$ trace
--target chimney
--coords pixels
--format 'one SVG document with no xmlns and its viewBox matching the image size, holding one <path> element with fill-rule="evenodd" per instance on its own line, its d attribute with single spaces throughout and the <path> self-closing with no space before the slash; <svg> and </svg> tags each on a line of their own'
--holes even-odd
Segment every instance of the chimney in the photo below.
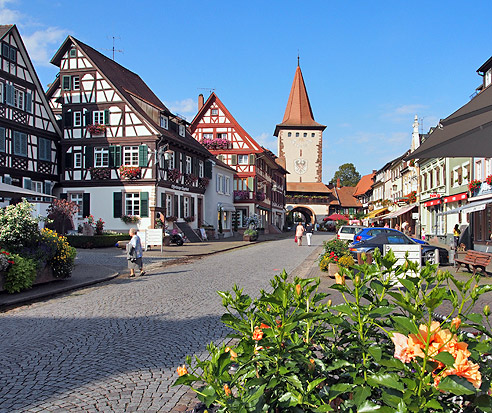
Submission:
<svg viewBox="0 0 492 413">
<path fill-rule="evenodd" d="M 336 185 L 337 189 L 340 188 L 341 188 L 341 182 L 339 177 L 337 180 L 337 184 Z"/>
<path fill-rule="evenodd" d="M 200 111 L 204 104 L 204 98 L 203 94 L 199 94 L 198 99 L 198 111 Z"/>
</svg>

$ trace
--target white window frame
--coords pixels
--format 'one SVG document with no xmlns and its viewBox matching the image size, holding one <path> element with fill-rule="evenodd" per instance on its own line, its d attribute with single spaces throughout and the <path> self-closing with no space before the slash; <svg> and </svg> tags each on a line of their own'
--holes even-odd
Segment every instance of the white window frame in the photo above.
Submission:
<svg viewBox="0 0 492 413">
<path fill-rule="evenodd" d="M 487 158 L 485 161 L 485 177 L 487 177 L 492 174 L 492 158 Z"/>
<path fill-rule="evenodd" d="M 94 167 L 108 167 L 109 165 L 109 148 L 105 147 L 97 147 L 95 148 L 94 149 Z"/>
<path fill-rule="evenodd" d="M 179 127 L 179 135 L 183 137 L 185 137 L 186 131 L 185 126 L 180 124 Z"/>
<path fill-rule="evenodd" d="M 216 192 L 220 194 L 223 194 L 224 184 L 224 176 L 221 174 L 217 174 Z"/>
<path fill-rule="evenodd" d="M 218 116 L 219 112 L 218 108 L 212 108 L 211 111 L 211 116 Z"/>
<path fill-rule="evenodd" d="M 72 90 L 80 90 L 80 77 L 78 76 L 72 76 Z"/>
<path fill-rule="evenodd" d="M 198 174 L 199 178 L 203 178 L 204 176 L 204 162 L 200 160 L 199 162 L 199 166 L 198 170 L 199 168 Z"/>
<path fill-rule="evenodd" d="M 15 87 L 14 88 L 14 98 L 13 102 L 14 104 L 13 106 L 19 109 L 24 110 L 25 98 L 25 92 Z"/>
<path fill-rule="evenodd" d="M 167 130 L 168 128 L 169 121 L 168 117 L 164 116 L 165 115 L 160 115 L 160 126 L 165 129 Z"/>
<path fill-rule="evenodd" d="M 82 153 L 80 152 L 74 152 L 73 154 L 74 164 L 74 168 L 79 169 L 83 168 L 82 167 Z"/>
<path fill-rule="evenodd" d="M 31 181 L 31 190 L 38 192 L 41 194 L 43 193 L 43 182 L 39 181 Z M 43 197 L 41 196 L 35 196 L 30 198 L 33 201 L 42 201 Z"/>
<path fill-rule="evenodd" d="M 93 125 L 94 124 L 98 124 L 103 125 L 104 123 L 104 111 L 94 111 L 92 114 Z"/>
<path fill-rule="evenodd" d="M 77 204 L 79 207 L 79 209 L 76 215 L 78 219 L 83 219 L 83 193 L 68 193 L 68 199 L 73 202 Z"/>
<path fill-rule="evenodd" d="M 237 155 L 237 164 L 240 165 L 248 165 L 249 163 L 249 155 L 245 154 L 247 155 Z"/>
<path fill-rule="evenodd" d="M 183 218 L 192 216 L 190 214 L 190 197 L 186 196 L 185 196 L 183 200 L 184 212 L 184 216 Z"/>
<path fill-rule="evenodd" d="M 467 162 L 462 164 L 462 185 L 466 185 L 470 182 L 471 176 L 470 177 L 471 173 L 470 162 Z M 464 175 L 465 169 L 467 171 L 467 175 L 465 179 Z"/>
<path fill-rule="evenodd" d="M 173 195 L 171 194 L 166 194 L 166 213 L 168 217 L 171 216 L 173 216 Z"/>
<path fill-rule="evenodd" d="M 126 166 L 139 166 L 139 147 L 137 146 L 124 146 L 123 149 L 123 165 Z"/>
<path fill-rule="evenodd" d="M 477 161 L 476 162 L 476 178 L 480 180 L 482 180 L 484 179 L 483 174 L 482 162 L 483 161 L 479 160 Z"/>
<path fill-rule="evenodd" d="M 140 215 L 140 193 L 136 192 L 128 192 L 124 193 L 124 199 L 125 203 L 124 205 L 125 215 L 138 216 Z"/>
<path fill-rule="evenodd" d="M 79 111 L 75 111 L 77 112 L 73 112 L 73 126 L 76 127 L 81 127 L 82 125 L 82 113 Z"/>
<path fill-rule="evenodd" d="M 186 156 L 186 172 L 187 174 L 191 174 L 192 172 L 192 160 L 191 156 Z"/>
<path fill-rule="evenodd" d="M 224 192 L 226 195 L 230 195 L 230 177 L 225 177 L 224 184 L 225 185 Z"/>
</svg>

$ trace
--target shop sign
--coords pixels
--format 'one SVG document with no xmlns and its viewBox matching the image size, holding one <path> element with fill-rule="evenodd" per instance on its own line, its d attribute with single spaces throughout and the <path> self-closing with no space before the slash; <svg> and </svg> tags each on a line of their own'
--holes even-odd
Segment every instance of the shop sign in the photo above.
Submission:
<svg viewBox="0 0 492 413">
<path fill-rule="evenodd" d="M 172 184 L 174 185 L 171 185 L 171 189 L 173 189 L 183 191 L 190 191 L 190 188 L 188 187 L 176 185 Z"/>
</svg>

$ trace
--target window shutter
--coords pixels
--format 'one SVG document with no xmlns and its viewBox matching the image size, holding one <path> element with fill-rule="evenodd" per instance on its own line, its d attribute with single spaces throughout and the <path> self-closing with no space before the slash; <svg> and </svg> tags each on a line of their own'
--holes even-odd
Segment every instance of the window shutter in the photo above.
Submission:
<svg viewBox="0 0 492 413">
<path fill-rule="evenodd" d="M 116 146 L 114 145 L 110 145 L 109 148 L 109 167 L 115 167 L 115 152 Z"/>
<path fill-rule="evenodd" d="M 104 110 L 104 123 L 105 125 L 109 125 L 110 123 L 110 114 L 109 109 L 105 109 L 107 110 Z"/>
<path fill-rule="evenodd" d="M 247 181 L 248 190 L 254 192 L 254 179 L 253 177 L 249 177 L 248 176 Z"/>
<path fill-rule="evenodd" d="M 66 153 L 65 156 L 65 168 L 73 168 L 74 165 L 73 160 L 73 153 Z"/>
<path fill-rule="evenodd" d="M 92 124 L 92 115 L 91 111 L 86 111 L 84 117 L 85 115 L 85 125 L 87 126 Z"/>
<path fill-rule="evenodd" d="M 68 194 L 66 193 L 61 193 L 60 195 L 60 199 L 65 200 L 69 199 L 68 198 Z"/>
<path fill-rule="evenodd" d="M 237 165 L 237 154 L 232 154 L 231 157 L 231 165 Z"/>
<path fill-rule="evenodd" d="M 93 166 L 94 162 L 94 148 L 90 146 L 86 146 L 85 149 L 85 168 L 88 168 Z"/>
<path fill-rule="evenodd" d="M 255 163 L 255 154 L 250 154 L 249 157 L 249 163 L 250 165 L 254 165 Z"/>
<path fill-rule="evenodd" d="M 3 57 L 7 58 L 8 60 L 10 57 L 10 49 L 8 45 L 4 43 L 3 45 L 2 43 L 2 51 Z"/>
<path fill-rule="evenodd" d="M 27 134 L 25 133 L 20 133 L 21 155 L 22 154 L 23 156 L 27 156 Z"/>
<path fill-rule="evenodd" d="M 90 215 L 90 193 L 85 193 L 84 192 L 83 197 L 82 214 L 84 218 Z"/>
<path fill-rule="evenodd" d="M 161 203 L 160 207 L 163 208 L 167 207 L 166 206 L 166 195 L 165 193 L 161 193 Z"/>
<path fill-rule="evenodd" d="M 51 195 L 51 192 L 52 186 L 51 182 L 44 182 L 44 194 Z"/>
<path fill-rule="evenodd" d="M 184 196 L 180 196 L 180 217 L 183 218 L 184 218 Z"/>
<path fill-rule="evenodd" d="M 140 217 L 149 217 L 149 193 L 147 192 L 141 192 L 140 195 Z"/>
<path fill-rule="evenodd" d="M 147 167 L 148 159 L 148 146 L 146 145 L 140 145 L 139 148 L 139 166 L 142 167 Z"/>
<path fill-rule="evenodd" d="M 195 157 L 193 157 L 192 160 L 192 173 L 197 176 L 198 176 L 198 159 Z"/>
<path fill-rule="evenodd" d="M 224 155 L 218 155 L 217 158 L 218 160 L 223 162 L 224 160 Z"/>
<path fill-rule="evenodd" d="M 41 138 L 38 138 L 38 159 L 41 160 L 45 160 L 46 158 L 46 152 L 45 139 Z"/>
<path fill-rule="evenodd" d="M 120 192 L 114 192 L 113 195 L 113 217 L 116 218 L 120 218 L 122 215 L 122 193 Z"/>
<path fill-rule="evenodd" d="M 25 106 L 25 110 L 30 113 L 32 113 L 32 93 L 28 92 L 26 92 Z"/>
<path fill-rule="evenodd" d="M 14 89 L 13 85 L 7 84 L 5 86 L 6 98 L 5 96 L 6 102 L 6 104 L 9 105 L 13 106 L 14 102 Z"/>
<path fill-rule="evenodd" d="M 72 111 L 68 111 L 64 113 L 64 126 L 68 128 L 73 126 L 73 118 Z"/>
<path fill-rule="evenodd" d="M 212 161 L 211 163 L 208 159 L 206 162 L 205 160 L 204 174 L 208 179 L 212 179 Z"/>
<path fill-rule="evenodd" d="M 0 152 L 5 152 L 6 150 L 6 145 L 5 136 L 6 136 L 5 132 L 5 128 L 1 127 L 0 128 Z"/>
<path fill-rule="evenodd" d="M 17 51 L 16 49 L 11 47 L 10 50 L 10 59 L 12 62 L 16 62 L 17 58 L 16 60 L 17 55 Z"/>
<path fill-rule="evenodd" d="M 195 216 L 195 198 L 191 197 L 190 208 L 190 216 Z"/>
<path fill-rule="evenodd" d="M 30 190 L 32 189 L 32 180 L 29 178 L 24 178 L 24 188 Z"/>
<path fill-rule="evenodd" d="M 14 131 L 14 153 L 15 155 L 19 155 L 21 152 L 20 132 Z"/>
<path fill-rule="evenodd" d="M 116 146 L 115 153 L 115 167 L 118 167 L 122 165 L 122 155 L 121 146 Z"/>
<path fill-rule="evenodd" d="M 62 76 L 62 89 L 65 90 L 70 90 L 71 88 L 71 76 Z"/>
<path fill-rule="evenodd" d="M 220 184 L 219 175 L 216 175 L 216 192 L 220 192 Z"/>
</svg>

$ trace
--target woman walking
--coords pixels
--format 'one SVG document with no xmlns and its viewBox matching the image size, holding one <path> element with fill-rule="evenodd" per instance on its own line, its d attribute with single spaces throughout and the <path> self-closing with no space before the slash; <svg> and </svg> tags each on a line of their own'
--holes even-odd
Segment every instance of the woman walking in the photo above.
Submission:
<svg viewBox="0 0 492 413">
<path fill-rule="evenodd" d="M 296 234 L 297 242 L 298 246 L 302 246 L 302 237 L 305 231 L 305 230 L 301 222 L 300 221 L 298 225 L 296 228 Z"/>
</svg>

